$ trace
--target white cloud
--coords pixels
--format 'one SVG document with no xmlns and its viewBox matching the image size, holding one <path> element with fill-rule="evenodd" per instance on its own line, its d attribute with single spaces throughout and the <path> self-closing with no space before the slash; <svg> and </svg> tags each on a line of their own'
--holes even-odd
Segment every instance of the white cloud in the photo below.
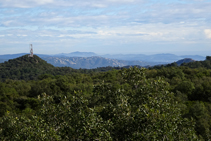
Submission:
<svg viewBox="0 0 211 141">
<path fill-rule="evenodd" d="M 99 0 L 88 0 L 90 1 L 82 0 L 20 0 L 0 0 L 0 5 L 2 5 L 4 7 L 10 7 L 27 8 L 34 7 L 42 5 L 53 6 L 59 7 L 62 6 L 66 7 L 71 6 L 80 6 L 96 7 L 101 8 L 105 7 L 109 5 L 115 4 L 128 3 L 140 2 L 144 0 Z"/>
<path fill-rule="evenodd" d="M 19 34 L 16 36 L 25 37 L 29 35 L 23 35 Z"/>
<path fill-rule="evenodd" d="M 199 43 L 200 42 L 210 42 L 203 37 L 211 38 L 211 33 L 210 24 L 211 26 L 210 16 L 211 2 L 191 2 L 191 0 L 183 3 L 179 3 L 178 0 L 165 2 L 161 1 L 147 0 L 71 0 L 0 0 L 0 35 L 2 43 L 9 43 L 14 41 L 26 43 L 24 42 L 34 42 L 54 44 L 61 44 L 60 42 L 66 42 L 68 46 L 73 41 L 82 46 L 88 44 L 98 47 L 105 45 L 118 46 L 119 43 L 123 45 L 126 41 L 128 45 L 132 43 L 138 46 L 143 42 L 152 43 L 161 42 L 165 43 L 174 42 L 180 43 L 189 42 Z M 98 42 L 98 46 L 94 43 L 96 39 Z"/>
<path fill-rule="evenodd" d="M 163 23 L 167 24 L 176 23 L 182 23 L 187 26 L 190 23 L 195 23 L 199 25 L 210 22 L 209 19 L 210 15 L 209 12 L 211 8 L 211 3 L 183 4 L 174 3 L 167 6 L 163 4 L 151 3 L 146 3 L 149 5 L 135 4 L 133 3 L 139 2 L 143 2 L 143 0 L 91 0 L 87 1 L 83 0 L 79 0 L 75 1 L 71 0 L 67 1 L 63 0 L 28 0 L 30 1 L 24 0 L 19 1 L 17 0 L 0 0 L 0 5 L 5 2 L 12 6 L 18 4 L 22 7 L 32 7 L 42 5 L 44 5 L 37 8 L 29 8 L 26 10 L 18 9 L 14 9 L 12 13 L 8 13 L 5 11 L 0 11 L 4 16 L 0 16 L 0 25 L 11 27 L 18 26 L 23 26 L 27 25 L 40 27 L 45 26 L 68 27 L 90 27 L 113 26 L 122 26 L 126 25 L 129 26 L 135 23 L 139 24 L 158 23 Z M 50 7 L 53 6 L 65 6 L 67 7 L 60 8 Z M 112 4 L 116 4 L 115 6 Z"/>
<path fill-rule="evenodd" d="M 211 39 L 211 29 L 205 29 L 204 32 L 207 38 Z"/>
<path fill-rule="evenodd" d="M 0 5 L 1 3 L 3 7 L 11 7 L 26 8 L 33 7 L 39 5 L 43 5 L 50 4 L 54 2 L 54 0 L 20 0 L 22 1 L 18 0 L 0 0 Z"/>
</svg>

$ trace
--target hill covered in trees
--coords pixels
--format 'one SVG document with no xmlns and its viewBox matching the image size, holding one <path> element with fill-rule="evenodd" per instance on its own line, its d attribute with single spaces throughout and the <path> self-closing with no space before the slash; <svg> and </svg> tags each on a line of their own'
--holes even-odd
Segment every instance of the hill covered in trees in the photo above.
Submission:
<svg viewBox="0 0 211 141">
<path fill-rule="evenodd" d="M 211 60 L 208 56 L 205 61 L 184 63 L 180 66 L 173 64 L 146 69 L 134 67 L 132 68 L 116 68 L 108 67 L 89 70 L 84 69 L 76 70 L 66 67 L 62 68 L 54 67 L 48 64 L 37 56 L 30 58 L 24 56 L 1 64 L 1 77 L 3 72 L 6 72 L 9 77 L 1 78 L 0 87 L 0 139 L 3 140 L 211 140 L 211 130 L 211 71 L 209 67 Z M 14 70 L 20 70 L 20 75 L 15 75 Z M 31 70 L 24 72 L 23 70 L 27 69 Z M 25 75 L 28 77 L 21 77 Z M 15 79 L 11 78 L 13 75 Z"/>
<path fill-rule="evenodd" d="M 64 67 L 58 68 L 60 67 L 55 67 L 52 65 L 48 63 L 36 55 L 33 56 L 35 57 L 28 57 L 28 55 L 25 55 L 15 59 L 11 59 L 3 63 L 0 63 L 0 72 L 1 70 L 0 77 L 0 81 L 3 81 L 7 79 L 20 80 L 36 80 L 38 77 L 39 76 L 44 74 L 59 75 L 69 74 L 75 72 L 77 72 L 78 71 L 69 67 Z"/>
<path fill-rule="evenodd" d="M 9 60 L 3 63 L 0 63 L 0 68 L 1 74 L 0 78 L 4 80 L 8 78 L 13 79 L 18 79 L 16 80 L 25 79 L 35 79 L 35 77 L 41 74 L 44 74 L 48 72 L 52 69 L 54 68 L 54 66 L 49 64 L 48 63 L 37 56 L 36 55 L 32 58 L 33 57 L 28 57 L 28 55 L 24 55 L 24 56 L 14 59 Z"/>
</svg>

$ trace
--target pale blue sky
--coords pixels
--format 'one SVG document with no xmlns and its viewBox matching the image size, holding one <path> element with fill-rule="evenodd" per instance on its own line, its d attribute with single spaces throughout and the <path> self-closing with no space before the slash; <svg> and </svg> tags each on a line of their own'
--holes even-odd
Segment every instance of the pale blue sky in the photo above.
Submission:
<svg viewBox="0 0 211 141">
<path fill-rule="evenodd" d="M 124 54 L 135 53 L 147 54 L 164 53 L 186 54 L 211 55 L 211 0 L 20 0 L 0 0 L 0 54 L 11 54 L 16 53 L 29 52 L 29 44 L 33 44 L 35 53 L 44 54 L 69 53 L 74 51 L 91 52 L 102 54 L 113 54 L 120 53 Z"/>
</svg>

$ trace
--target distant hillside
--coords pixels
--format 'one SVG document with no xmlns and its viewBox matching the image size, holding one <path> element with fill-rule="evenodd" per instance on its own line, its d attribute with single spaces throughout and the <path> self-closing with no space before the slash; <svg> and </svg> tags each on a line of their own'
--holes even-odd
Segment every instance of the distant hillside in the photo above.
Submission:
<svg viewBox="0 0 211 141">
<path fill-rule="evenodd" d="M 27 56 L 29 55 L 25 55 L 18 58 L 9 60 L 3 63 L 0 63 L 0 69 L 1 73 L 0 74 L 0 78 L 1 80 L 10 79 L 21 79 L 30 80 L 35 79 L 38 75 L 47 73 L 52 69 L 54 69 L 54 66 L 48 63 L 37 56 L 35 54 L 33 58 L 29 57 Z"/>
<path fill-rule="evenodd" d="M 112 55 L 110 54 L 106 54 L 104 55 L 99 55 L 102 57 L 114 59 L 122 60 L 133 61 L 138 61 L 136 60 L 142 61 L 147 59 L 147 55 L 141 54 L 116 54 Z"/>
<path fill-rule="evenodd" d="M 191 68 L 202 68 L 211 69 L 211 56 L 207 56 L 206 59 L 207 60 L 201 61 L 196 61 L 190 58 L 186 58 L 173 63 L 172 63 L 165 65 L 157 65 L 149 68 L 151 69 L 156 68 L 158 69 L 164 67 L 170 67 L 175 66 L 173 67 L 180 66 L 185 66 Z"/>
<path fill-rule="evenodd" d="M 102 57 L 110 58 L 114 59 L 125 60 L 131 60 L 129 61 L 136 60 L 146 62 L 157 62 L 170 63 L 175 62 L 182 59 L 186 58 L 190 58 L 194 60 L 200 61 L 205 60 L 205 57 L 204 56 L 194 55 L 188 55 L 180 56 L 173 54 L 156 54 L 152 55 L 136 54 L 113 54 L 115 55 L 105 54 L 107 55 L 102 55 Z"/>
<path fill-rule="evenodd" d="M 190 58 L 197 61 L 205 60 L 205 57 L 197 55 L 191 55 L 179 56 L 172 54 L 156 54 L 152 55 L 136 54 L 118 54 L 112 55 L 108 54 L 100 56 L 96 54 L 93 52 L 74 52 L 70 53 L 65 53 L 53 55 L 37 54 L 36 55 L 45 60 L 49 63 L 55 66 L 60 67 L 66 66 L 69 67 L 76 68 L 74 69 L 83 68 L 90 69 L 100 67 L 108 67 L 106 66 L 118 67 L 139 65 L 140 66 L 148 66 L 148 67 L 156 65 L 163 65 L 178 61 L 178 60 L 182 60 L 185 58 Z M 25 53 L 21 54 L 14 54 L 0 55 L 0 63 L 2 63 L 7 60 L 12 59 L 25 55 Z"/>
<path fill-rule="evenodd" d="M 180 66 L 186 66 L 192 68 L 200 68 L 200 67 L 204 68 L 211 69 L 211 56 L 207 56 L 205 61 L 198 61 L 186 63 L 184 63 Z"/>
<path fill-rule="evenodd" d="M 43 59 L 47 61 L 49 63 L 54 65 L 55 66 L 61 67 L 66 66 L 71 67 L 76 69 L 83 68 L 90 69 L 100 67 L 112 66 L 113 67 L 121 67 L 131 65 L 137 65 L 142 66 L 151 65 L 155 65 L 158 63 L 153 63 L 138 61 L 126 61 L 114 59 L 105 58 L 101 57 L 94 56 L 94 57 L 59 57 L 43 57 Z"/>
<path fill-rule="evenodd" d="M 207 58 L 206 57 L 197 55 L 184 55 L 179 57 L 186 58 L 190 58 L 196 61 L 203 61 Z"/>
<path fill-rule="evenodd" d="M 22 56 L 18 58 L 9 60 L 2 64 L 1 65 L 1 66 L 10 67 L 10 69 L 20 67 L 27 67 L 25 66 L 29 67 L 34 68 L 40 67 L 38 68 L 46 68 L 53 67 L 53 65 L 49 64 L 45 61 L 41 59 L 41 58 L 36 55 L 35 55 L 32 57 L 28 57 L 28 55 L 23 55 L 25 56 Z"/>
<path fill-rule="evenodd" d="M 179 65 L 180 67 L 181 64 L 186 63 L 194 62 L 196 61 L 190 58 L 186 58 L 181 60 L 180 60 L 176 62 L 178 66 Z"/>
<path fill-rule="evenodd" d="M 52 56 L 59 57 L 87 57 L 98 56 L 98 55 L 92 52 L 82 52 L 76 51 L 78 52 L 67 53 L 63 53 L 54 55 Z"/>
<path fill-rule="evenodd" d="M 149 61 L 153 61 L 151 60 L 157 61 L 166 62 L 167 63 L 176 61 L 180 59 L 182 59 L 182 58 L 176 55 L 172 54 L 156 54 L 154 55 L 149 55 L 148 58 Z"/>
</svg>

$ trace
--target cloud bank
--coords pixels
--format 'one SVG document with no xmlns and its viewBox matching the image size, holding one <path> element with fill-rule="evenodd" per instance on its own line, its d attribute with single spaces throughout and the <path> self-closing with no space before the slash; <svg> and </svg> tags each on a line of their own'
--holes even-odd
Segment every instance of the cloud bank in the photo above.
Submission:
<svg viewBox="0 0 211 141">
<path fill-rule="evenodd" d="M 210 15 L 211 3 L 209 0 L 192 0 L 164 0 L 160 1 L 148 0 L 88 0 L 90 1 L 82 0 L 21 0 L 0 0 L 0 49 L 3 50 L 7 47 L 18 46 L 24 46 L 29 43 L 34 43 L 40 46 L 40 53 L 49 47 L 61 52 L 68 51 L 76 51 L 113 52 L 115 50 L 127 52 L 142 52 L 144 49 L 147 53 L 151 51 L 156 52 L 161 51 L 165 52 L 169 51 L 188 50 L 190 45 L 192 50 L 198 50 L 198 46 L 205 48 L 209 47 L 211 35 L 210 25 L 211 25 Z M 45 48 L 41 50 L 41 46 Z"/>
</svg>

